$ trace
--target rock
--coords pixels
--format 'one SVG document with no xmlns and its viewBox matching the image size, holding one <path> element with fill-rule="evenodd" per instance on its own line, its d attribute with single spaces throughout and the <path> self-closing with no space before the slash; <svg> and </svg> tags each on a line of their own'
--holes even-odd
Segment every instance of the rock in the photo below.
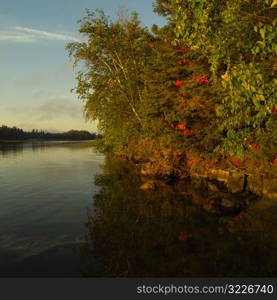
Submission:
<svg viewBox="0 0 277 300">
<path fill-rule="evenodd" d="M 235 216 L 240 213 L 244 208 L 244 204 L 240 203 L 238 203 L 234 201 L 227 199 L 222 199 L 221 203 L 221 207 L 220 207 L 219 211 L 222 216 Z"/>
<path fill-rule="evenodd" d="M 220 192 L 219 188 L 214 184 L 210 182 L 209 181 L 207 185 L 209 190 L 215 192 Z"/>
<path fill-rule="evenodd" d="M 201 179 L 202 178 L 206 178 L 208 177 L 208 173 L 207 172 L 204 168 L 194 166 L 190 168 L 189 173 L 190 177 L 193 178 Z"/>
<path fill-rule="evenodd" d="M 234 194 L 244 192 L 245 186 L 247 180 L 247 191 L 259 196 L 263 196 L 277 203 L 277 177 L 273 175 L 274 176 L 269 176 L 253 174 L 249 175 L 243 174 L 237 171 L 229 171 L 218 169 L 212 169 L 208 171 L 203 170 L 199 168 L 191 168 L 190 171 L 191 183 L 195 186 L 201 186 L 205 179 L 218 182 L 216 185 L 212 183 L 207 183 L 207 188 L 212 192 L 218 192 L 227 188 L 229 192 Z"/>
<path fill-rule="evenodd" d="M 242 192 L 244 188 L 245 176 L 245 175 L 238 172 L 230 172 L 230 173 L 227 180 L 227 186 L 228 190 L 232 193 L 237 193 Z"/>
<path fill-rule="evenodd" d="M 213 180 L 213 179 L 223 182 L 227 182 L 229 175 L 229 171 L 227 171 L 216 169 L 212 169 L 211 171 L 210 169 L 209 175 L 209 179 Z"/>
<path fill-rule="evenodd" d="M 146 176 L 154 176 L 156 174 L 156 170 L 154 169 L 150 163 L 147 163 L 143 165 L 141 169 L 141 175 Z"/>
<path fill-rule="evenodd" d="M 247 189 L 252 192 L 256 194 L 261 196 L 263 193 L 263 176 L 259 175 L 249 175 L 247 179 Z"/>
<path fill-rule="evenodd" d="M 200 189 L 204 187 L 205 188 L 207 184 L 207 182 L 206 178 L 198 178 L 194 177 L 192 178 L 191 178 L 190 182 L 190 186 L 194 188 L 192 189 Z"/>
<path fill-rule="evenodd" d="M 243 208 L 243 205 L 235 200 L 234 196 L 232 196 L 228 193 L 220 193 L 210 198 L 213 208 L 214 212 L 219 215 L 222 216 L 230 216 L 238 214 Z"/>
<path fill-rule="evenodd" d="M 277 201 L 277 180 L 276 176 L 275 178 L 264 177 L 263 184 L 262 192 L 264 196 L 268 199 L 275 201 Z"/>
<path fill-rule="evenodd" d="M 224 208 L 231 208 L 235 207 L 235 203 L 232 201 L 225 198 L 224 197 L 221 201 L 221 206 Z"/>
<path fill-rule="evenodd" d="M 217 212 L 215 207 L 213 203 L 211 202 L 209 202 L 205 204 L 204 203 L 203 207 L 207 212 L 212 213 L 213 213 L 213 214 Z"/>
<path fill-rule="evenodd" d="M 267 199 L 271 199 L 271 201 L 277 202 L 277 192 L 272 192 L 268 193 L 264 195 Z"/>
<path fill-rule="evenodd" d="M 249 175 L 247 179 L 247 189 L 253 193 L 258 195 L 263 196 L 268 199 L 275 201 L 277 201 L 277 178 L 272 176 L 268 177 L 260 175 L 256 175 L 252 174 L 254 175 Z"/>
<path fill-rule="evenodd" d="M 150 190 L 155 190 L 156 186 L 155 182 L 153 181 L 148 181 L 144 183 L 138 188 L 141 190 L 145 190 L 143 191 Z"/>
</svg>

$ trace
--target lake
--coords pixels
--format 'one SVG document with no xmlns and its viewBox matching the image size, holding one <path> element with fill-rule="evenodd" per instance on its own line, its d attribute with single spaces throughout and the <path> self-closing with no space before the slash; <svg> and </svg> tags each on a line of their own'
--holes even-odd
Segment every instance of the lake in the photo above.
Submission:
<svg viewBox="0 0 277 300">
<path fill-rule="evenodd" d="M 94 277 L 270 277 L 277 276 L 277 202 L 257 196 L 246 190 L 233 195 L 218 183 L 201 179 L 167 180 L 143 177 L 135 164 L 111 155 L 104 156 L 95 152 L 88 142 L 33 142 L 23 143 L 0 143 L 0 276 L 27 277 L 77 277 L 81 276 Z M 145 190 L 139 187 L 148 182 L 153 188 Z"/>
<path fill-rule="evenodd" d="M 0 185 L 1 189 L 0 200 L 0 275 L 22 276 L 26 274 L 37 275 L 77 275 L 79 266 L 78 258 L 73 252 L 73 247 L 85 239 L 85 224 L 87 220 L 87 209 L 93 209 L 93 194 L 97 188 L 94 184 L 94 177 L 105 158 L 95 152 L 88 142 L 34 142 L 21 143 L 0 143 Z M 39 259 L 41 266 L 36 265 Z M 49 263 L 51 259 L 55 261 Z"/>
</svg>

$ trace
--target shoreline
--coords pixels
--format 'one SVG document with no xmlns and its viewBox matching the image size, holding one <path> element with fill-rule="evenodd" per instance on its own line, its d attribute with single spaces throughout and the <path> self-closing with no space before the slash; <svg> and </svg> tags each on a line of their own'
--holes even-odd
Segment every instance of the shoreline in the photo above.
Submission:
<svg viewBox="0 0 277 300">
<path fill-rule="evenodd" d="M 150 179 L 145 181 L 145 183 L 150 182 L 152 179 L 173 182 L 188 178 L 197 183 L 205 182 L 205 184 L 215 187 L 221 187 L 226 190 L 231 194 L 238 195 L 242 193 L 249 192 L 267 199 L 274 202 L 277 202 L 277 175 L 274 171 L 274 166 L 270 169 L 264 169 L 264 171 L 260 173 L 255 173 L 255 169 L 251 172 L 247 172 L 247 170 L 233 167 L 225 168 L 214 166 L 207 166 L 209 161 L 210 160 L 202 161 L 202 164 L 198 163 L 197 162 L 188 166 L 188 159 L 186 162 L 186 168 L 180 165 L 179 173 L 163 174 L 162 173 L 167 171 L 161 167 L 156 161 L 151 161 L 151 157 L 148 161 L 139 161 L 129 156 L 115 153 L 114 155 L 133 162 L 138 169 L 141 176 Z"/>
</svg>

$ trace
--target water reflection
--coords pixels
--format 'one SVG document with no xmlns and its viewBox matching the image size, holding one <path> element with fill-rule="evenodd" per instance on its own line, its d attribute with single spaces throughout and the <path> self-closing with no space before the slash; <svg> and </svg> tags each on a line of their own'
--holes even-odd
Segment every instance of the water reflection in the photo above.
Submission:
<svg viewBox="0 0 277 300">
<path fill-rule="evenodd" d="M 79 242 L 84 240 L 87 207 L 92 207 L 91 196 L 96 188 L 93 183 L 93 176 L 99 172 L 99 166 L 105 158 L 93 150 L 90 143 L 84 142 L 33 142 L 22 143 L 0 143 L 0 186 L 1 190 L 0 197 L 0 276 L 33 276 L 76 276 L 80 274 L 78 262 L 79 258 L 75 251 L 79 246 Z"/>
<path fill-rule="evenodd" d="M 0 149 L 1 157 L 10 156 L 15 156 L 19 154 L 23 151 L 23 143 L 1 143 L 0 141 Z"/>
<path fill-rule="evenodd" d="M 138 188 L 143 180 L 132 165 L 122 161 L 108 158 L 101 174 L 96 179 L 96 184 L 101 188 L 94 198 L 96 210 L 89 214 L 87 226 L 88 232 L 88 241 L 81 246 L 81 254 L 85 267 L 84 276 L 133 277 L 228 277 L 256 276 L 260 277 L 277 276 L 277 239 L 276 205 L 263 199 L 259 199 L 251 194 L 229 195 L 224 191 L 207 187 L 213 183 L 198 184 L 190 182 L 179 182 L 170 186 L 157 181 L 158 189 L 143 191 Z"/>
</svg>

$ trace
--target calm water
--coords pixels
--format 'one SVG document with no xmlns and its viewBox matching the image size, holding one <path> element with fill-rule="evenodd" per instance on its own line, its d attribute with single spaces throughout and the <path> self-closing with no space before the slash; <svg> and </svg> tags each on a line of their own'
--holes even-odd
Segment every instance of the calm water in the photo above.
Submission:
<svg viewBox="0 0 277 300">
<path fill-rule="evenodd" d="M 30 143 L 0 144 L 0 272 L 1 276 L 12 273 L 19 274 L 26 272 L 26 266 L 34 272 L 54 272 L 57 268 L 57 274 L 76 274 L 78 266 L 77 258 L 72 259 L 74 246 L 84 240 L 86 230 L 84 225 L 87 220 L 87 208 L 92 208 L 92 197 L 95 192 L 94 177 L 99 170 L 99 166 L 103 161 L 103 156 L 95 153 L 91 147 L 82 143 L 50 142 Z M 45 267 L 51 259 L 56 259 L 60 264 L 50 262 L 51 266 Z M 41 261 L 41 270 L 37 265 L 37 260 Z"/>
<path fill-rule="evenodd" d="M 152 190 L 141 190 L 140 185 L 150 180 L 141 176 L 134 164 L 108 156 L 104 158 L 82 143 L 52 143 L 7 144 L 0 146 L 0 276 L 62 276 L 119 277 L 256 277 L 277 276 L 277 203 L 254 195 L 247 191 L 237 194 L 231 194 L 223 187 L 214 182 L 202 180 L 167 181 L 152 179 L 156 188 Z"/>
<path fill-rule="evenodd" d="M 141 177 L 134 165 L 107 157 L 102 173 L 96 177 L 95 182 L 100 188 L 94 196 L 95 214 L 90 217 L 87 225 L 89 237 L 86 243 L 82 244 L 82 256 L 86 263 L 86 276 L 141 277 L 263 277 L 277 276 L 277 202 L 258 197 L 246 191 L 238 194 L 231 194 L 223 187 L 215 183 L 202 180 L 187 180 L 176 182 L 153 179 L 157 189 L 146 191 L 139 189 L 140 185 L 150 179 Z"/>
</svg>

